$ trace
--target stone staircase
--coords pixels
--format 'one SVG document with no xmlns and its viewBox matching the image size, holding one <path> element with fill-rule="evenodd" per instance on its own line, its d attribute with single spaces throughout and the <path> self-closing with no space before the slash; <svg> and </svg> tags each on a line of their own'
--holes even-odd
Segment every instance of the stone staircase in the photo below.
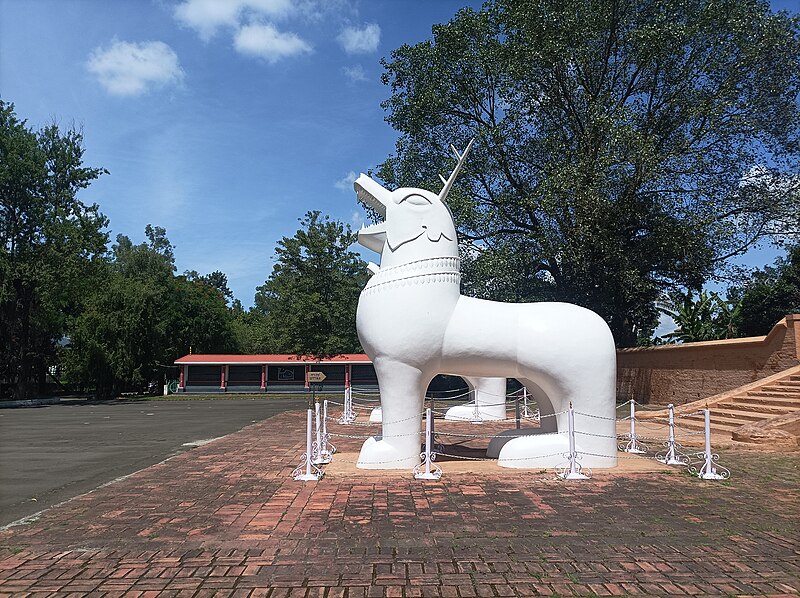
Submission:
<svg viewBox="0 0 800 598">
<path fill-rule="evenodd" d="M 741 388 L 739 392 L 733 391 L 723 398 L 708 403 L 712 433 L 731 435 L 742 426 L 758 422 L 766 422 L 780 416 L 796 413 L 800 416 L 800 372 L 797 367 L 786 371 L 784 376 L 772 376 L 762 381 L 761 385 L 751 384 Z M 695 415 L 685 415 L 679 419 L 679 425 L 689 429 L 701 430 L 705 427 L 702 413 Z M 692 404 L 698 408 L 706 407 L 698 401 Z M 688 405 L 684 405 L 680 411 L 684 411 Z"/>
</svg>

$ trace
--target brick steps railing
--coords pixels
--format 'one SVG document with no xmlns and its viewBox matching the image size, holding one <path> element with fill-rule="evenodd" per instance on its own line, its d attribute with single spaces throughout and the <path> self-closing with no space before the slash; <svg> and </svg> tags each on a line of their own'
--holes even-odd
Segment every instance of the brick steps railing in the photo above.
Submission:
<svg viewBox="0 0 800 598">
<path fill-rule="evenodd" d="M 692 430 L 702 430 L 704 426 L 703 414 L 697 414 L 698 410 L 708 407 L 711 413 L 711 431 L 720 434 L 733 435 L 741 426 L 766 424 L 775 418 L 792 414 L 800 415 L 800 365 L 780 373 L 717 396 L 676 407 L 677 424 Z M 649 412 L 638 416 L 641 420 L 653 417 L 664 417 L 664 412 Z"/>
</svg>

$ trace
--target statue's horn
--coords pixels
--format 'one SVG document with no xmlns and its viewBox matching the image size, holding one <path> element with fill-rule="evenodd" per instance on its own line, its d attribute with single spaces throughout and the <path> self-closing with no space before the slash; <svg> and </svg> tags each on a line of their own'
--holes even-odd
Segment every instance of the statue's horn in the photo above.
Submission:
<svg viewBox="0 0 800 598">
<path fill-rule="evenodd" d="M 440 175 L 439 175 L 444 184 L 444 186 L 439 195 L 439 199 L 444 202 L 457 177 L 474 142 L 474 138 L 469 141 L 469 142 L 463 153 L 459 153 L 457 149 L 452 145 L 450 146 L 458 162 L 455 168 L 448 179 L 446 180 Z"/>
</svg>

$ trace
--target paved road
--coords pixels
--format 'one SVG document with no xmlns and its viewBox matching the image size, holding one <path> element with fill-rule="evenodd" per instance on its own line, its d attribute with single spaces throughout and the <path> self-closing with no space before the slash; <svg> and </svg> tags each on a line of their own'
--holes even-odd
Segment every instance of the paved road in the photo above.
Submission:
<svg viewBox="0 0 800 598">
<path fill-rule="evenodd" d="M 98 487 L 107 482 L 136 471 L 193 447 L 190 443 L 223 436 L 286 410 L 304 408 L 306 399 L 271 399 L 260 398 L 192 401 L 143 401 L 94 404 L 79 402 L 35 408 L 0 409 L 0 525 L 6 524 Z"/>
</svg>

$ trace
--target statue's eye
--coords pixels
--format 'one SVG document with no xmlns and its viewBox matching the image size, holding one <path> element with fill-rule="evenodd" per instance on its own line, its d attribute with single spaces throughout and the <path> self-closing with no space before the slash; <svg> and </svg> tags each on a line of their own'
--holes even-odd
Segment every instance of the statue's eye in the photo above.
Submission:
<svg viewBox="0 0 800 598">
<path fill-rule="evenodd" d="M 431 205 L 431 201 L 421 195 L 417 194 L 411 194 L 401 199 L 399 203 L 407 202 L 413 205 L 418 206 L 424 206 Z"/>
</svg>

